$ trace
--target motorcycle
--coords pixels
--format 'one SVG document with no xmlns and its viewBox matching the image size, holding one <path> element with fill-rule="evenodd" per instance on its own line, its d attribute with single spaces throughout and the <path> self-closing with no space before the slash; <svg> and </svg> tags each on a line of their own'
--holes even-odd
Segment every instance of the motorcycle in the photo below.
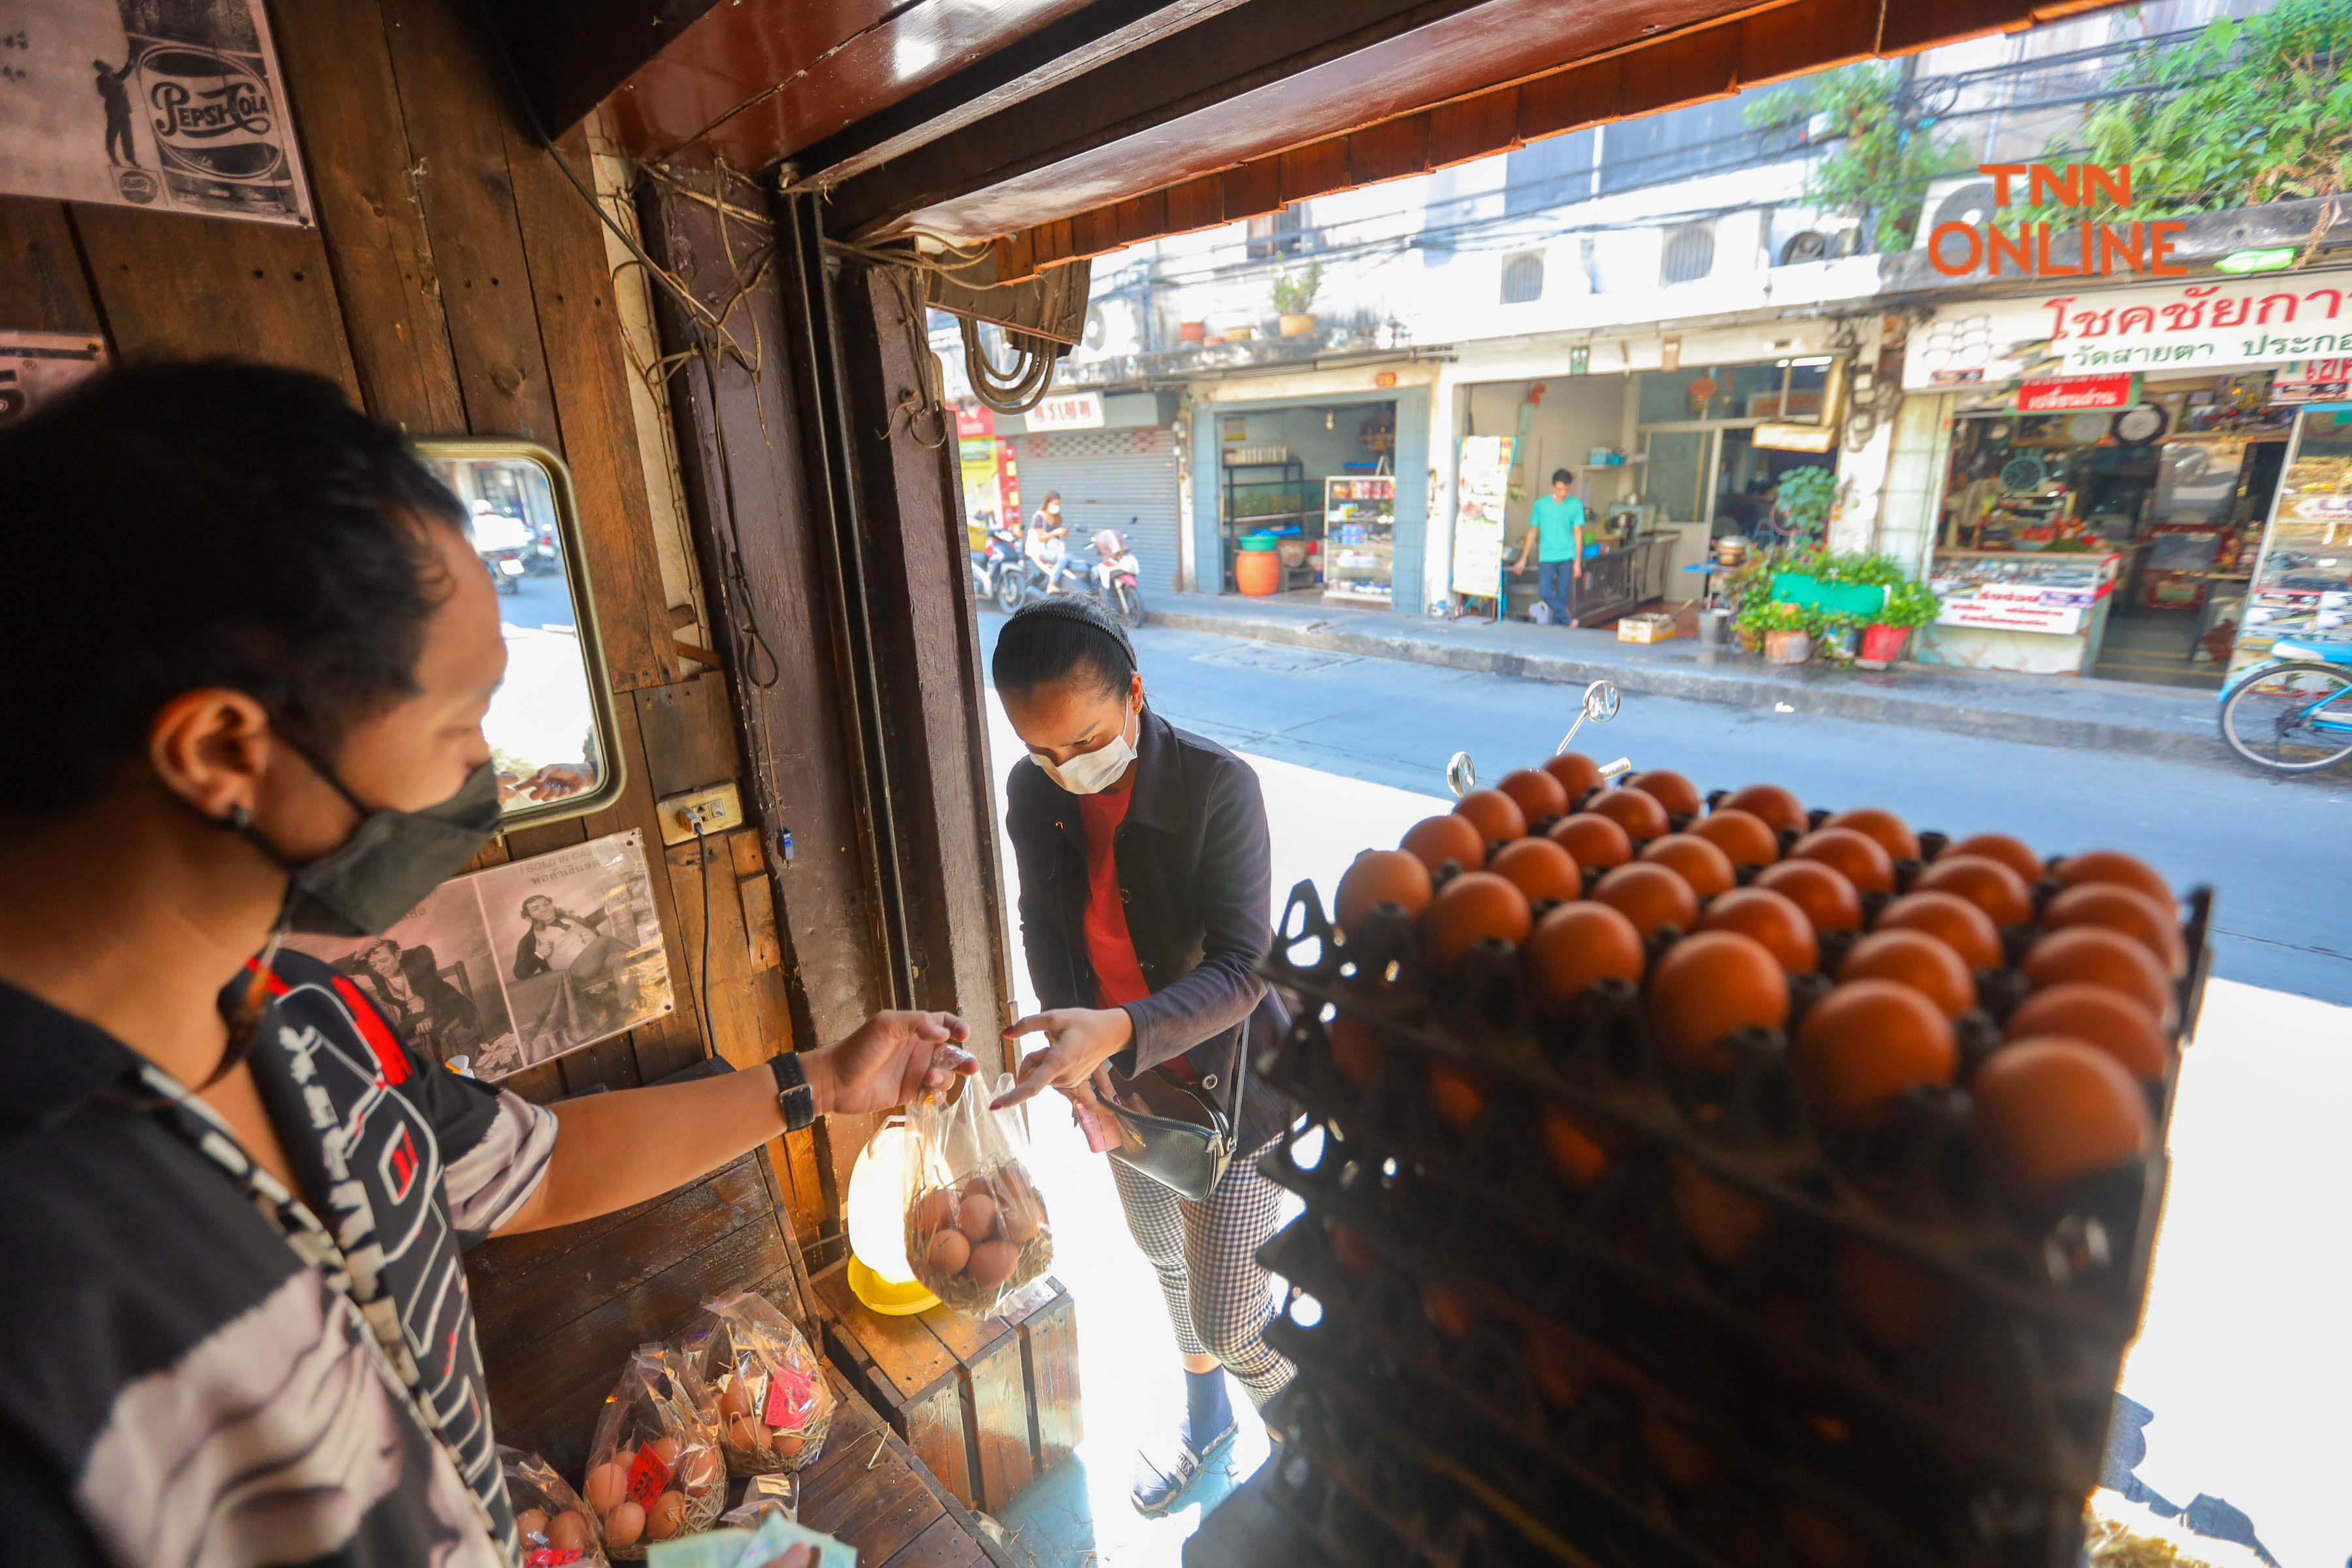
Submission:
<svg viewBox="0 0 2352 1568">
<path fill-rule="evenodd" d="M 971 567 L 975 595 L 983 600 L 993 598 L 1000 609 L 1008 615 L 1019 609 L 1025 599 L 1027 589 L 1025 556 L 1019 530 L 999 524 L 991 526 L 982 547 L 971 552 Z"/>
<path fill-rule="evenodd" d="M 1139 628 L 1146 619 L 1139 591 L 1139 563 L 1121 531 L 1107 529 L 1097 531 L 1090 540 L 1098 558 L 1090 569 L 1093 593 L 1123 626 Z"/>
<path fill-rule="evenodd" d="M 1050 560 L 1029 555 L 1024 550 L 1020 559 L 1022 568 L 1021 578 L 1026 591 L 1044 595 L 1060 592 L 1082 591 L 1086 585 L 1085 577 L 1077 564 L 1070 560 L 1066 552 Z"/>
<path fill-rule="evenodd" d="M 473 544 L 499 593 L 513 595 L 520 593 L 520 580 L 527 569 L 526 556 L 536 542 L 526 523 L 489 508 L 486 502 L 476 501 L 469 529 Z"/>
<path fill-rule="evenodd" d="M 532 541 L 523 552 L 522 558 L 525 573 L 533 576 L 562 575 L 562 566 L 559 542 L 551 524 L 532 524 L 531 528 Z"/>
</svg>

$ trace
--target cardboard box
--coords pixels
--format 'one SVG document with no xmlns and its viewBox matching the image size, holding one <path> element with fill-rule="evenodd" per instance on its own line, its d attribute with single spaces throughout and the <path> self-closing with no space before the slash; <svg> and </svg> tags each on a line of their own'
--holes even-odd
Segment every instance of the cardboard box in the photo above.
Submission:
<svg viewBox="0 0 2352 1568">
<path fill-rule="evenodd" d="M 1652 613 L 1624 616 L 1617 622 L 1617 640 L 1631 643 L 1652 643 L 1669 639 L 1680 635 L 1675 615 Z"/>
</svg>

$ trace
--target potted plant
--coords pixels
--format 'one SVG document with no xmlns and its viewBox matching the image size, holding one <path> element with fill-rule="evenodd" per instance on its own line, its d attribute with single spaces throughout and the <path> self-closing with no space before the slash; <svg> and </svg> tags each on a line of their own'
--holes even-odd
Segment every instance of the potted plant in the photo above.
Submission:
<svg viewBox="0 0 2352 1568">
<path fill-rule="evenodd" d="M 1828 518 L 1836 490 L 1835 472 L 1827 467 L 1808 467 L 1791 470 L 1779 481 L 1776 505 L 1787 522 L 1787 531 L 1791 540 L 1806 543 L 1820 539 Z"/>
<path fill-rule="evenodd" d="M 1180 323 L 1180 338 L 1182 342 L 1190 344 L 1199 344 L 1205 342 L 1207 335 L 1206 321 L 1192 321 Z"/>
<path fill-rule="evenodd" d="M 1804 664 L 1811 656 L 1811 625 L 1813 614 L 1804 607 L 1779 600 L 1760 600 L 1743 608 L 1735 625 L 1744 641 L 1752 638 L 1760 643 L 1766 661 L 1785 666 Z"/>
<path fill-rule="evenodd" d="M 1885 605 L 1864 632 L 1860 656 L 1864 662 L 1875 665 L 1891 664 L 1901 658 L 1913 629 L 1932 622 L 1940 612 L 1941 599 L 1925 584 L 1907 581 L 1890 589 Z"/>
<path fill-rule="evenodd" d="M 1295 274 L 1286 268 L 1277 267 L 1272 276 L 1271 301 L 1279 317 L 1279 330 L 1284 336 L 1301 335 L 1314 331 L 1317 322 L 1310 311 L 1322 277 L 1322 263 L 1313 261 Z"/>
<path fill-rule="evenodd" d="M 1851 612 L 1817 605 L 1807 607 L 1807 626 L 1815 652 L 1841 664 L 1850 662 L 1854 656 L 1863 619 Z"/>
</svg>

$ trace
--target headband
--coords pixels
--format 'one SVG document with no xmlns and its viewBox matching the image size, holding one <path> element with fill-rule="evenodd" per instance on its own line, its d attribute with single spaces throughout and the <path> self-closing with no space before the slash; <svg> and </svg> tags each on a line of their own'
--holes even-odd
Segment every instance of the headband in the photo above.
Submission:
<svg viewBox="0 0 2352 1568">
<path fill-rule="evenodd" d="M 1029 602 L 1010 617 L 1009 625 L 1015 625 L 1026 618 L 1040 617 L 1061 619 L 1087 626 L 1111 638 L 1121 650 L 1131 671 L 1140 666 L 1127 630 L 1093 598 L 1078 595 L 1059 595 Z"/>
</svg>

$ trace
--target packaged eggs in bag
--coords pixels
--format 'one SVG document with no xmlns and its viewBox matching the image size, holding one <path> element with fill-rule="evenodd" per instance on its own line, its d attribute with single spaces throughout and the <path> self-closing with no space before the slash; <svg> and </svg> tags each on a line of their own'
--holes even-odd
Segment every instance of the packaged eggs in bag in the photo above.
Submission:
<svg viewBox="0 0 2352 1568">
<path fill-rule="evenodd" d="M 514 1511 L 524 1568 L 565 1568 L 575 1563 L 584 1568 L 608 1568 L 598 1519 L 574 1490 L 541 1457 L 501 1445 L 497 1448 L 508 1494 Z"/>
<path fill-rule="evenodd" d="M 804 1468 L 822 1453 L 833 1402 L 822 1366 L 799 1329 L 766 1299 L 745 1291 L 732 1291 L 705 1302 L 702 1315 L 680 1342 L 703 1386 L 714 1399 L 717 1430 L 729 1469 L 739 1477 Z"/>
<path fill-rule="evenodd" d="M 685 1353 L 658 1345 L 643 1345 L 632 1357 L 600 1415 L 581 1495 L 598 1516 L 606 1552 L 614 1559 L 641 1560 L 651 1543 L 709 1530 L 725 1504 L 726 1474 L 709 1394 Z"/>
<path fill-rule="evenodd" d="M 1052 1265 L 1052 1238 L 1047 1211 L 1030 1173 L 1024 1107 L 994 1111 L 977 1084 L 960 1079 L 947 1091 L 923 1095 L 908 1115 L 907 1257 L 919 1279 L 947 1305 L 970 1315 L 993 1315 L 1015 1290 L 1044 1274 Z M 1008 1092 L 1013 1080 L 1003 1074 L 992 1094 Z"/>
</svg>

